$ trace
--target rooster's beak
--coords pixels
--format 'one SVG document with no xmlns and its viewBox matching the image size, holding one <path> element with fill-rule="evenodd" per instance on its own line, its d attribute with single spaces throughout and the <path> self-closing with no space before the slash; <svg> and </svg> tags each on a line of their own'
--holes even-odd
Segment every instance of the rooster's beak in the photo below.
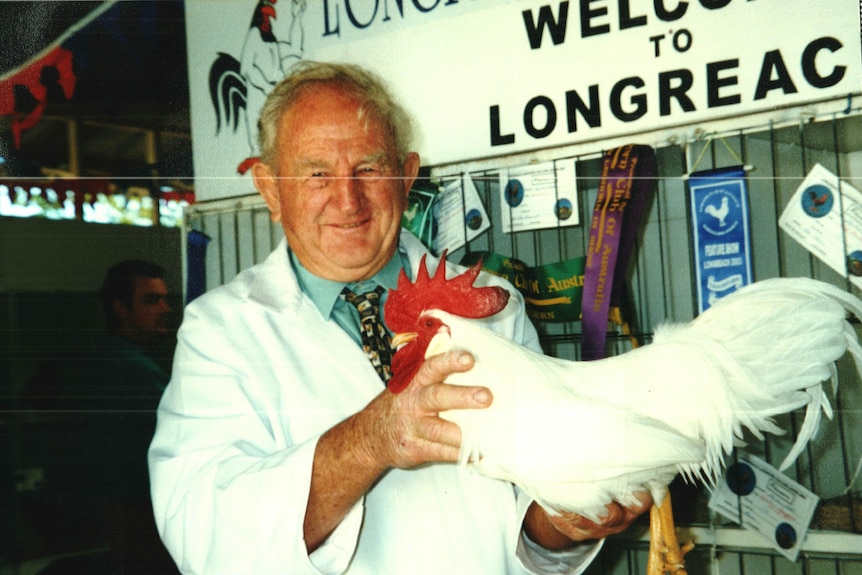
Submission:
<svg viewBox="0 0 862 575">
<path fill-rule="evenodd" d="M 391 345 L 392 349 L 397 350 L 404 345 L 412 341 L 418 337 L 418 332 L 404 332 L 400 333 L 394 334 L 391 340 Z"/>
</svg>

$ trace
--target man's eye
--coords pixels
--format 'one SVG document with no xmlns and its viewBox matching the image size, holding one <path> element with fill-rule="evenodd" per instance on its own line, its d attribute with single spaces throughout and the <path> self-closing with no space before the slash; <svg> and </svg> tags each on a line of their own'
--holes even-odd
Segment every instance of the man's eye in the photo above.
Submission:
<svg viewBox="0 0 862 575">
<path fill-rule="evenodd" d="M 328 184 L 329 180 L 325 172 L 314 172 L 307 177 L 306 181 L 306 185 L 311 188 L 318 189 L 325 187 Z"/>
</svg>

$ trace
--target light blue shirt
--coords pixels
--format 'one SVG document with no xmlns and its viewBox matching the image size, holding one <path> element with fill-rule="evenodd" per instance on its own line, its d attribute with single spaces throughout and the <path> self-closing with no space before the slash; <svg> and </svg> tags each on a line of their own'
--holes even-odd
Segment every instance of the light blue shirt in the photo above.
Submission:
<svg viewBox="0 0 862 575">
<path fill-rule="evenodd" d="M 340 295 L 345 286 L 350 288 L 354 293 L 359 294 L 373 290 L 378 285 L 388 290 L 380 296 L 381 315 L 389 290 L 397 287 L 398 277 L 402 269 L 409 270 L 409 266 L 405 265 L 405 255 L 399 250 L 398 257 L 394 257 L 376 274 L 372 278 L 356 283 L 344 283 L 321 278 L 308 271 L 300 262 L 293 251 L 288 248 L 292 268 L 296 275 L 300 288 L 311 300 L 325 319 L 332 319 L 361 346 L 359 315 L 354 306 L 346 302 Z"/>
</svg>

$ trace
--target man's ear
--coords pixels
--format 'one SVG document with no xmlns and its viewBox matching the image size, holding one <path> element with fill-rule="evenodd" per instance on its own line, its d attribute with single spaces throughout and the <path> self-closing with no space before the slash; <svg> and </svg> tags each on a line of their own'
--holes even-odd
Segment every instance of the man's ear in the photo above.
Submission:
<svg viewBox="0 0 862 575">
<path fill-rule="evenodd" d="M 257 162 L 251 168 L 253 183 L 269 208 L 271 221 L 276 222 L 281 222 L 281 206 L 279 198 L 279 191 L 276 177 L 270 167 L 262 162 Z"/>
<path fill-rule="evenodd" d="M 404 197 L 406 198 L 412 188 L 414 182 L 418 175 L 420 164 L 420 158 L 418 154 L 414 152 L 409 152 L 405 160 L 403 166 L 403 173 Z"/>
</svg>

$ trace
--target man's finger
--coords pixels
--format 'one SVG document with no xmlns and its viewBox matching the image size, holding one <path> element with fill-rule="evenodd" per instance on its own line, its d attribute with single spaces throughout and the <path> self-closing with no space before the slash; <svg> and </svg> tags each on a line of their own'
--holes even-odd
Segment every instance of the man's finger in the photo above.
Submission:
<svg viewBox="0 0 862 575">
<path fill-rule="evenodd" d="M 422 386 L 427 386 L 444 381 L 449 374 L 466 371 L 472 368 L 474 360 L 471 354 L 463 351 L 451 351 L 446 353 L 433 356 L 425 360 L 414 378 L 414 382 Z"/>
<path fill-rule="evenodd" d="M 429 418 L 425 418 L 425 426 L 422 431 L 423 439 L 438 445 L 450 448 L 454 448 L 455 452 L 454 457 L 457 458 L 457 452 L 460 447 L 462 437 L 460 427 L 453 423 L 437 418 Z"/>
<path fill-rule="evenodd" d="M 423 389 L 421 393 L 421 407 L 425 410 L 432 412 L 440 412 L 455 409 L 480 409 L 489 406 L 493 400 L 492 394 L 487 388 L 475 386 L 464 386 L 444 384 L 437 384 Z"/>
</svg>

